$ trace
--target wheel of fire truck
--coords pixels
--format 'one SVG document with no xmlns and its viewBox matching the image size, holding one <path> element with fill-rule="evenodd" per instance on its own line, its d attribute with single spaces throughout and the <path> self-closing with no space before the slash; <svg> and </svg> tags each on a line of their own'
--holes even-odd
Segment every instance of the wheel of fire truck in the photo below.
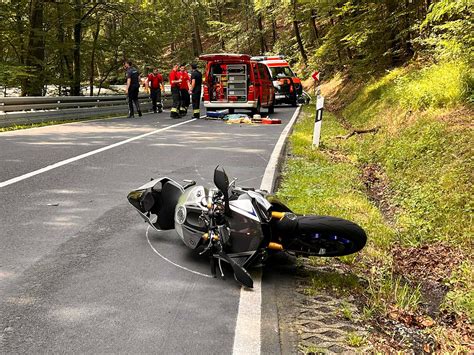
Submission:
<svg viewBox="0 0 474 355">
<path fill-rule="evenodd" d="M 273 95 L 273 98 L 272 103 L 268 108 L 268 112 L 269 114 L 273 114 L 275 111 L 275 95 Z"/>
<path fill-rule="evenodd" d="M 297 97 L 296 92 L 291 98 L 290 103 L 292 107 L 297 107 L 298 103 L 297 102 Z"/>
<path fill-rule="evenodd" d="M 252 115 L 259 114 L 260 114 L 261 110 L 261 105 L 260 100 L 257 101 L 257 105 L 256 107 L 251 109 L 251 113 Z"/>
</svg>

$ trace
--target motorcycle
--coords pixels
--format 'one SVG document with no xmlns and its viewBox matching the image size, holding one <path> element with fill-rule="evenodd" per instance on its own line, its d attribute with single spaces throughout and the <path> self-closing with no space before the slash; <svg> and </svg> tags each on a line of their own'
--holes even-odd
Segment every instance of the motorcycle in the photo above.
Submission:
<svg viewBox="0 0 474 355">
<path fill-rule="evenodd" d="M 187 247 L 196 250 L 202 255 L 209 255 L 212 275 L 216 278 L 216 264 L 219 268 L 220 274 L 223 278 L 222 262 L 228 263 L 232 269 L 236 280 L 246 287 L 253 288 L 253 280 L 247 270 L 250 266 L 263 263 L 272 253 L 286 252 L 296 256 L 307 256 L 330 257 L 347 255 L 360 251 L 365 245 L 367 239 L 365 231 L 355 223 L 337 217 L 309 215 L 297 215 L 281 202 L 266 191 L 252 188 L 236 187 L 236 180 L 230 182 L 223 167 L 217 166 L 214 172 L 214 183 L 215 187 L 208 189 L 191 180 L 185 180 L 184 186 L 169 178 L 163 177 L 149 182 L 128 194 L 128 200 L 148 224 L 158 231 L 174 229 Z"/>
</svg>

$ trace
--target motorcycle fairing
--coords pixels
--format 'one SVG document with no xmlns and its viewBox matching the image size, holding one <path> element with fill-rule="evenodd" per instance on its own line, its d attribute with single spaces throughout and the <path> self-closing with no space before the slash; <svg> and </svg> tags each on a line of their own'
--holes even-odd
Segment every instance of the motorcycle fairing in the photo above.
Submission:
<svg viewBox="0 0 474 355">
<path fill-rule="evenodd" d="M 230 209 L 235 212 L 253 220 L 260 222 L 260 219 L 257 212 L 252 203 L 251 199 L 240 199 L 238 200 L 230 201 Z"/>
<path fill-rule="evenodd" d="M 129 202 L 134 206 L 141 217 L 156 230 L 165 230 L 174 229 L 174 214 L 177 201 L 184 191 L 182 186 L 170 178 L 164 177 L 159 179 L 150 181 L 129 193 L 128 198 Z"/>
</svg>

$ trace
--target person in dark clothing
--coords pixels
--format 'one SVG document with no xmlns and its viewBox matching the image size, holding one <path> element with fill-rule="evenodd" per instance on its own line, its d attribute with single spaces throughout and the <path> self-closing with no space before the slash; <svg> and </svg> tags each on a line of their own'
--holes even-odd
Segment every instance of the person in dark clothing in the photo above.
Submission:
<svg viewBox="0 0 474 355">
<path fill-rule="evenodd" d="M 125 91 L 128 98 L 129 109 L 129 113 L 128 117 L 130 118 L 134 117 L 134 109 L 133 104 L 135 104 L 136 109 L 140 118 L 142 115 L 138 98 L 140 84 L 139 81 L 139 73 L 137 69 L 132 66 L 132 61 L 124 62 L 124 68 L 126 71 L 126 78 L 127 78 Z"/>
<path fill-rule="evenodd" d="M 163 82 L 163 77 L 159 72 L 158 68 L 154 68 L 152 73 L 149 74 L 145 82 L 145 86 L 150 89 L 150 98 L 152 101 L 152 108 L 154 113 L 162 112 L 161 93 L 164 89 Z"/>
<path fill-rule="evenodd" d="M 191 89 L 190 89 L 192 97 L 193 118 L 200 118 L 200 110 L 201 92 L 202 80 L 202 76 L 201 72 L 197 68 L 197 64 L 193 63 L 191 66 L 192 70 L 191 77 Z"/>
<path fill-rule="evenodd" d="M 172 105 L 170 113 L 170 117 L 173 118 L 179 118 L 180 116 L 178 110 L 180 103 L 180 88 L 181 80 L 180 73 L 178 70 L 180 65 L 176 64 L 175 63 L 172 70 L 169 75 L 169 79 L 171 87 L 172 101 Z"/>
</svg>

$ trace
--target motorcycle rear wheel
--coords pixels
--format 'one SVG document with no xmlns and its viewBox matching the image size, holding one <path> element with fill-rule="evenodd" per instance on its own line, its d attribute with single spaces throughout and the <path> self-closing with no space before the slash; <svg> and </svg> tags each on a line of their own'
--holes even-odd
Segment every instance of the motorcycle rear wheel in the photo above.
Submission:
<svg viewBox="0 0 474 355">
<path fill-rule="evenodd" d="M 286 238 L 285 249 L 299 255 L 326 257 L 344 256 L 358 252 L 365 246 L 367 238 L 365 231 L 358 225 L 350 221 L 335 217 L 327 216 L 299 216 L 295 218 L 297 223 L 290 236 Z"/>
</svg>

